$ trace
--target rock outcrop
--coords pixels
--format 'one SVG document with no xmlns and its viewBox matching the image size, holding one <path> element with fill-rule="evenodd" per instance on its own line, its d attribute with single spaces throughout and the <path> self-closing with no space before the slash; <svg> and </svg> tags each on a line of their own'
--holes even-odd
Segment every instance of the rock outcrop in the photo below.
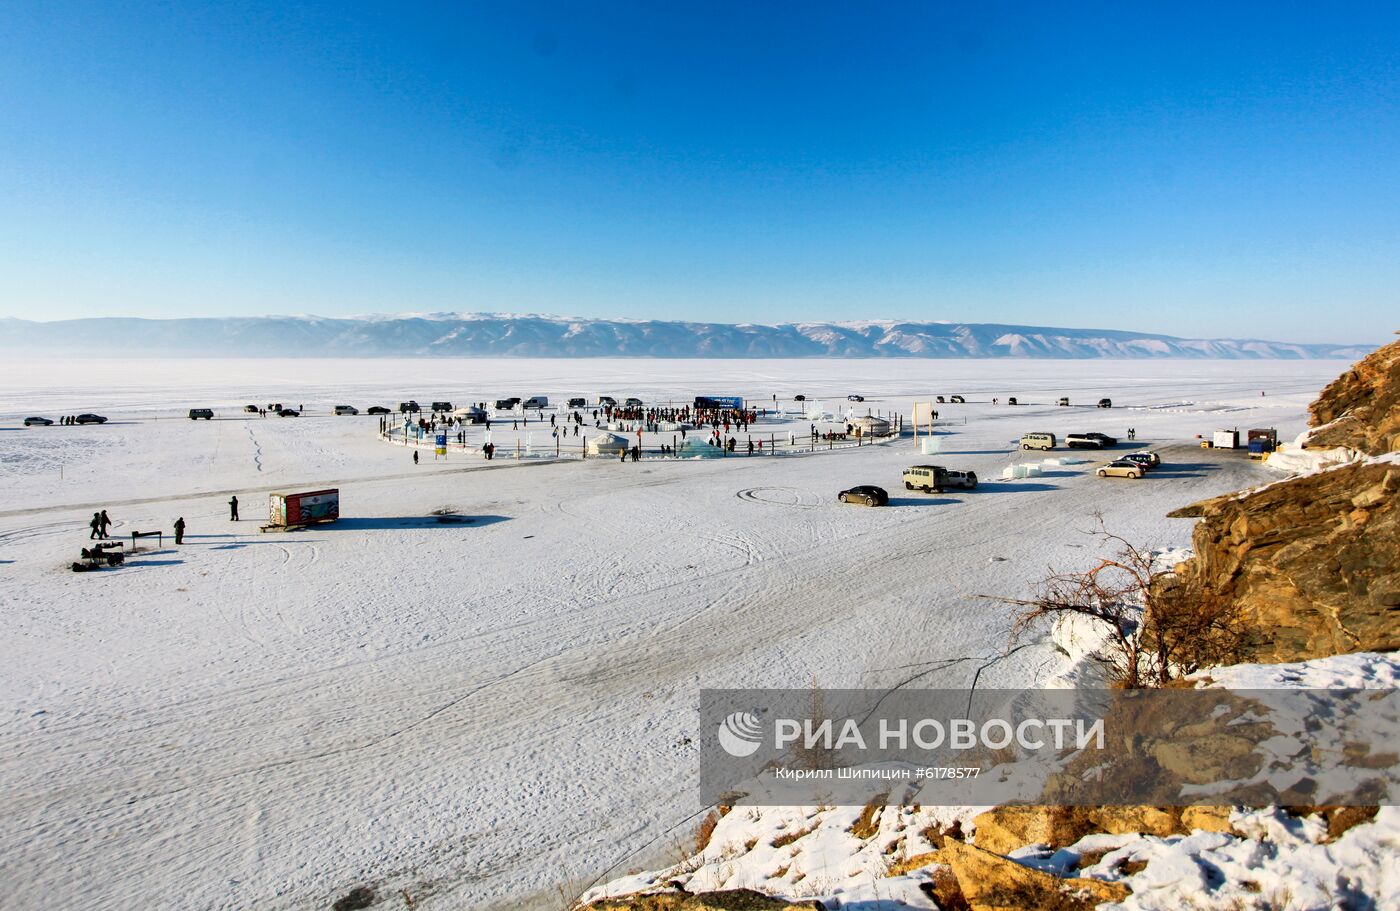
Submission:
<svg viewBox="0 0 1400 911">
<path fill-rule="evenodd" d="M 790 902 L 747 889 L 737 889 L 691 894 L 676 891 L 645 894 L 598 900 L 585 906 L 584 911 L 780 911 L 784 909 L 797 909 L 801 911 L 823 911 L 824 905 L 814 901 Z"/>
<path fill-rule="evenodd" d="M 945 838 L 943 855 L 952 870 L 963 897 L 974 911 L 1028 911 L 1032 909 L 1055 909 L 1059 911 L 1087 911 L 1105 902 L 1122 902 L 1131 892 L 1124 884 L 1084 878 L 1063 878 L 1029 868 L 1009 859 L 971 845 Z"/>
<path fill-rule="evenodd" d="M 1377 350 L 1360 361 L 1326 388 L 1310 408 L 1311 424 L 1315 429 L 1307 438 L 1306 447 L 1324 449 L 1343 446 L 1373 455 L 1400 450 L 1400 341 Z"/>
<path fill-rule="evenodd" d="M 1231 494 L 1188 506 L 1170 515 L 1202 518 L 1193 533 L 1194 558 L 1158 582 L 1152 595 L 1160 611 L 1199 605 L 1231 605 L 1239 610 L 1251 631 L 1239 658 L 1264 662 L 1289 662 L 1360 651 L 1400 650 L 1400 508 L 1400 457 L 1389 455 L 1400 448 L 1400 345 L 1398 341 L 1372 354 L 1329 386 L 1310 408 L 1314 425 L 1326 424 L 1308 440 L 1308 446 L 1347 446 L 1377 458 L 1293 478 L 1243 493 Z"/>
</svg>

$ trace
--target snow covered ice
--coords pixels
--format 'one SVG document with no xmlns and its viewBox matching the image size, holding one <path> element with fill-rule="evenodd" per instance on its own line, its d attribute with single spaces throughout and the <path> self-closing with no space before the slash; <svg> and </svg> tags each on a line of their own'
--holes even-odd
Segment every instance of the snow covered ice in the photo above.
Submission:
<svg viewBox="0 0 1400 911">
<path fill-rule="evenodd" d="M 1002 659 L 1010 616 L 981 595 L 1016 596 L 1047 570 L 1087 559 L 1096 511 L 1116 533 L 1155 548 L 1187 545 L 1191 522 L 1163 518 L 1173 507 L 1278 477 L 1241 454 L 1201 451 L 1194 436 L 1225 425 L 1277 427 L 1285 439 L 1304 429 L 1306 403 L 1345 366 L 1336 362 L 411 360 L 66 362 L 12 359 L 0 365 L 0 613 L 7 656 L 0 668 L 0 875 L 11 907 L 321 907 L 359 883 L 413 896 L 416 908 L 557 908 L 558 891 L 649 864 L 692 830 L 698 807 L 693 717 L 699 687 L 888 686 L 916 677 L 925 686 L 1028 686 L 1057 672 L 1064 657 L 1047 643 Z M 901 489 L 900 470 L 923 456 L 913 440 L 805 455 L 641 462 L 484 459 L 458 450 L 413 466 L 406 451 L 376 438 L 377 417 L 332 417 L 332 405 L 484 401 L 533 393 L 685 401 L 697 394 L 736 394 L 789 409 L 799 443 L 808 420 L 795 394 L 844 416 L 848 393 L 865 395 L 856 412 L 904 413 L 937 394 L 966 394 L 967 405 L 939 405 L 938 462 L 985 478 L 978 490 L 926 495 Z M 1040 476 L 993 480 L 1025 460 L 1015 441 L 1026 431 L 1102 431 L 1122 438 L 1127 427 L 1165 463 L 1141 482 L 1100 481 L 1091 472 L 1099 456 L 1039 463 Z M 188 537 L 104 573 L 70 573 L 93 510 L 107 508 L 117 537 L 188 520 Z M 268 492 L 333 487 L 341 489 L 341 522 L 287 534 L 257 533 Z M 877 483 L 892 493 L 888 510 L 839 505 L 837 490 Z M 26 415 L 107 414 L 105 426 L 21 428 Z M 303 418 L 243 418 L 244 403 L 305 404 Z M 219 420 L 189 422 L 191 407 L 213 407 Z M 245 521 L 231 524 L 225 503 L 236 492 Z M 553 448 L 547 430 L 537 431 L 533 449 Z"/>
</svg>

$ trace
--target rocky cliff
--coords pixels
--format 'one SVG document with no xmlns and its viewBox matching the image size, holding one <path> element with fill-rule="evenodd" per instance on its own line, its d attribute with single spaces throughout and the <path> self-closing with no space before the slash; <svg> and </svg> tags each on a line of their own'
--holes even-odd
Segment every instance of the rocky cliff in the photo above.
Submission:
<svg viewBox="0 0 1400 911">
<path fill-rule="evenodd" d="M 1251 633 L 1242 657 L 1253 661 L 1286 662 L 1358 651 L 1400 650 L 1400 515 L 1396 495 L 1400 488 L 1400 444 L 1400 341 L 1369 355 L 1325 389 L 1310 410 L 1315 431 L 1308 441 L 1310 447 L 1346 446 L 1372 456 L 1366 461 L 1295 477 L 1247 492 L 1219 497 L 1178 510 L 1172 516 L 1202 518 L 1193 533 L 1194 558 L 1160 581 L 1153 593 L 1160 610 L 1192 604 L 1232 604 L 1243 613 Z"/>
<path fill-rule="evenodd" d="M 1328 386 L 1310 407 L 1311 423 L 1315 429 L 1308 437 L 1307 448 L 1328 448 L 1343 446 L 1373 455 L 1400 450 L 1400 341 L 1373 352 Z"/>
</svg>

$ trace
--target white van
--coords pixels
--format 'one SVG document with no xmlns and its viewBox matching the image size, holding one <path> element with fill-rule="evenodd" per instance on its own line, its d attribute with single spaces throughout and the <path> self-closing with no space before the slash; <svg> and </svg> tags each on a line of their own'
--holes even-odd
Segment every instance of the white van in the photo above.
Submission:
<svg viewBox="0 0 1400 911">
<path fill-rule="evenodd" d="M 1021 449 L 1026 450 L 1036 449 L 1045 450 L 1054 450 L 1057 441 L 1054 433 L 1046 432 L 1025 433 L 1020 440 Z"/>
<path fill-rule="evenodd" d="M 543 409 L 548 407 L 549 402 L 547 396 L 541 395 L 535 395 L 525 400 L 522 407 L 525 409 Z"/>
</svg>

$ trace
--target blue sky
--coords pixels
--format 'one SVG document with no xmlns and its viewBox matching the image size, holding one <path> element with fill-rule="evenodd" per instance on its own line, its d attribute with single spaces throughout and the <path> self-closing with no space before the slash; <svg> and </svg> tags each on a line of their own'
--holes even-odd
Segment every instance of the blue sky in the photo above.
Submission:
<svg viewBox="0 0 1400 911">
<path fill-rule="evenodd" d="M 1251 336 L 1300 341 L 1384 341 L 1400 324 L 1400 6 L 1295 4 L 590 3 L 384 4 L 8 2 L 0 16 L 0 316 L 38 318 L 483 310 L 619 317 L 769 322 L 886 317 L 1136 329 L 1194 336 Z"/>
</svg>

